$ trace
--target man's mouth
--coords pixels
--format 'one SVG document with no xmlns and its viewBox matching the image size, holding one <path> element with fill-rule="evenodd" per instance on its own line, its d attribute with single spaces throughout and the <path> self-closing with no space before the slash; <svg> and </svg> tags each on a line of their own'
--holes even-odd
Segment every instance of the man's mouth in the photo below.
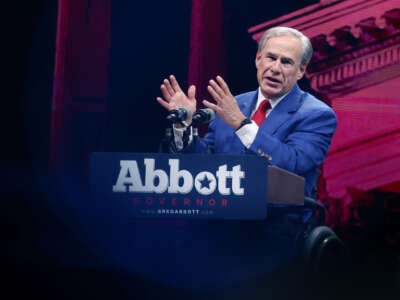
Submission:
<svg viewBox="0 0 400 300">
<path fill-rule="evenodd" d="M 273 77 L 266 76 L 268 77 L 264 77 L 269 81 L 274 83 L 278 83 L 278 84 L 282 82 L 278 79 Z"/>
</svg>

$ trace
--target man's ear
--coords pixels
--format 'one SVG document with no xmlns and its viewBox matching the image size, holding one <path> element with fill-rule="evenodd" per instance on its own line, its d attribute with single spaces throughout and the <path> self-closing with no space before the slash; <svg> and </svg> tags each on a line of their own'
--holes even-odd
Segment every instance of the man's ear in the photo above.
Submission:
<svg viewBox="0 0 400 300">
<path fill-rule="evenodd" d="M 307 65 L 308 64 L 301 64 L 299 68 L 299 70 L 297 76 L 297 80 L 300 80 L 304 75 L 306 71 Z"/>
</svg>

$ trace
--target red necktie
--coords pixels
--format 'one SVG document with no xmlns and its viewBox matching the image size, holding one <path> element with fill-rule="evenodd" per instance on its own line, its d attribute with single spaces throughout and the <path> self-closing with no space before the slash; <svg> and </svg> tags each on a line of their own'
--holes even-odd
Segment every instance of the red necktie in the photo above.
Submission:
<svg viewBox="0 0 400 300">
<path fill-rule="evenodd" d="M 252 117 L 252 120 L 256 122 L 259 127 L 261 123 L 262 123 L 266 116 L 266 111 L 271 108 L 270 102 L 266 99 L 264 99 L 260 104 L 255 112 Z"/>
</svg>

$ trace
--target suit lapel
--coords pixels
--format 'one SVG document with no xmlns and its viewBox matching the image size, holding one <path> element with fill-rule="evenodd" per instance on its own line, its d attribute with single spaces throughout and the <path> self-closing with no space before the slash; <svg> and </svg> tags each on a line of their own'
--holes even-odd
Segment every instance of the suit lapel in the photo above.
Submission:
<svg viewBox="0 0 400 300">
<path fill-rule="evenodd" d="M 254 107 L 256 105 L 258 96 L 258 92 L 256 91 L 253 92 L 248 99 L 250 98 L 250 101 L 242 101 L 238 102 L 239 107 L 242 112 L 246 117 L 250 118 Z"/>
<path fill-rule="evenodd" d="M 277 131 L 280 126 L 289 120 L 292 116 L 300 107 L 302 103 L 302 92 L 298 86 L 299 85 L 295 85 L 291 92 L 282 99 L 278 104 L 270 113 L 267 117 L 265 121 L 261 125 L 262 129 L 267 131 L 269 134 L 273 134 Z"/>
</svg>

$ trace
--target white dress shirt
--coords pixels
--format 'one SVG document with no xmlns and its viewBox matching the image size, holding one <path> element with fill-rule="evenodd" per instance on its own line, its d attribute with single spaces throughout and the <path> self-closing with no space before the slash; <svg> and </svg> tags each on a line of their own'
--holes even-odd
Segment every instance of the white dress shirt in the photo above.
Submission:
<svg viewBox="0 0 400 300">
<path fill-rule="evenodd" d="M 258 126 L 253 120 L 251 124 L 247 124 L 242 127 L 235 132 L 243 144 L 246 148 L 250 148 L 250 147 L 254 140 L 257 134 L 259 126 Z M 266 113 L 266 117 L 268 117 L 268 115 L 274 108 L 286 95 L 286 94 L 276 99 L 268 99 L 271 105 L 271 109 L 267 110 Z M 258 90 L 258 96 L 257 103 L 253 110 L 251 114 L 251 116 L 254 114 L 258 107 L 265 98 L 262 94 L 260 88 Z"/>
</svg>

